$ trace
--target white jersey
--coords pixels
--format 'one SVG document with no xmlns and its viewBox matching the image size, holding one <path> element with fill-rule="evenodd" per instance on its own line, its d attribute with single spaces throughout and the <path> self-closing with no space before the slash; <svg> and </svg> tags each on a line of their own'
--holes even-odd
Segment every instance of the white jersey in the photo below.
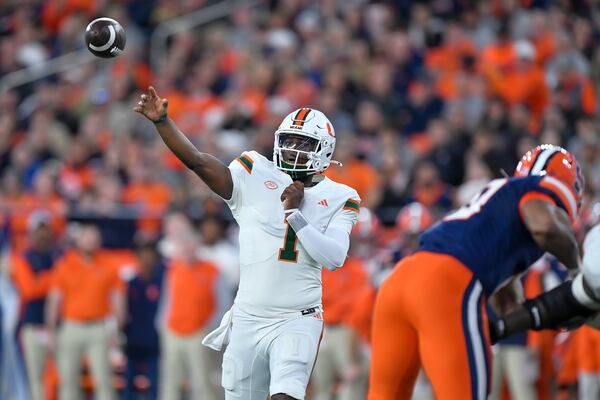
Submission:
<svg viewBox="0 0 600 400">
<path fill-rule="evenodd" d="M 240 247 L 240 282 L 234 306 L 249 314 L 264 317 L 294 315 L 303 310 L 321 305 L 322 286 L 321 281 L 321 267 L 306 251 L 296 237 L 294 232 L 285 221 L 283 205 L 280 197 L 284 189 L 293 182 L 290 176 L 276 168 L 272 162 L 255 151 L 244 153 L 229 165 L 233 181 L 232 198 L 226 201 L 240 227 L 239 239 Z M 332 224 L 350 232 L 357 219 L 360 199 L 356 191 L 348 186 L 335 182 L 325 177 L 320 183 L 304 189 L 304 197 L 299 209 L 310 224 L 323 233 Z"/>
</svg>

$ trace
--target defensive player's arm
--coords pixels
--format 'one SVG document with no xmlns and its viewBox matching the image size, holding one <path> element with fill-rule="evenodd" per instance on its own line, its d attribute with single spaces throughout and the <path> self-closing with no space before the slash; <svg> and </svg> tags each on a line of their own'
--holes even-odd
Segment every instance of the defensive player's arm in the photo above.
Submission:
<svg viewBox="0 0 600 400">
<path fill-rule="evenodd" d="M 579 251 L 575 235 L 571 226 L 571 222 L 567 213 L 556 205 L 548 201 L 538 198 L 533 198 L 520 204 L 520 209 L 523 220 L 534 240 L 542 249 L 552 254 L 566 267 L 571 270 L 575 270 L 579 268 Z"/>
<path fill-rule="evenodd" d="M 525 302 L 521 307 L 491 324 L 490 331 L 493 343 L 498 340 L 529 329 L 539 330 L 544 329 L 553 329 L 580 324 L 598 312 L 600 305 L 600 224 L 589 232 L 584 243 L 584 254 L 582 264 L 582 271 L 571 281 L 565 282 L 553 289 Z"/>
<path fill-rule="evenodd" d="M 142 94 L 140 100 L 134 110 L 143 115 L 155 124 L 154 125 L 167 147 L 182 161 L 184 165 L 194 172 L 211 188 L 211 190 L 224 199 L 230 199 L 233 191 L 233 182 L 229 168 L 214 156 L 199 151 L 184 134 L 180 131 L 172 120 L 168 117 L 167 112 L 168 100 L 159 98 L 153 87 L 149 87 L 147 94 Z"/>
</svg>

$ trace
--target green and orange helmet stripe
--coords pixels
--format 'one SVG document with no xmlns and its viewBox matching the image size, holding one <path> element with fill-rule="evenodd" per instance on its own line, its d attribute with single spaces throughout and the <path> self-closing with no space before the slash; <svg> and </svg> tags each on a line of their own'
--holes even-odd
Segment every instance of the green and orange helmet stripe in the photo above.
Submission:
<svg viewBox="0 0 600 400">
<path fill-rule="evenodd" d="M 297 113 L 293 119 L 294 121 L 293 125 L 296 126 L 303 126 L 306 120 L 306 119 L 312 110 L 309 108 L 301 108 Z"/>
</svg>

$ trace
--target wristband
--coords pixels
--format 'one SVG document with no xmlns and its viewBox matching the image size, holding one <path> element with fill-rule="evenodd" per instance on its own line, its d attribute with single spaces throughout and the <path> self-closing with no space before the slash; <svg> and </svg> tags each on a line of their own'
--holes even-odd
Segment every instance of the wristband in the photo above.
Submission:
<svg viewBox="0 0 600 400">
<path fill-rule="evenodd" d="M 286 214 L 286 219 L 288 223 L 297 234 L 302 228 L 303 228 L 309 224 L 308 222 L 299 210 L 295 210 L 292 214 Z"/>
<path fill-rule="evenodd" d="M 294 209 L 290 209 L 284 210 L 284 214 L 286 214 L 286 216 L 296 211 L 298 211 L 298 208 L 292 208 Z"/>
</svg>

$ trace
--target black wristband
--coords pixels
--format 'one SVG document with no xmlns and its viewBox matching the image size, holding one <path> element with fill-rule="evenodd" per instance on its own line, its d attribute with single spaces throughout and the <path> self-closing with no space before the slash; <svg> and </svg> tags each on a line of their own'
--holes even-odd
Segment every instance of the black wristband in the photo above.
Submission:
<svg viewBox="0 0 600 400">
<path fill-rule="evenodd" d="M 165 121 L 168 117 L 168 115 L 166 111 L 162 116 L 155 120 L 150 120 L 155 124 L 157 124 Z"/>
</svg>

